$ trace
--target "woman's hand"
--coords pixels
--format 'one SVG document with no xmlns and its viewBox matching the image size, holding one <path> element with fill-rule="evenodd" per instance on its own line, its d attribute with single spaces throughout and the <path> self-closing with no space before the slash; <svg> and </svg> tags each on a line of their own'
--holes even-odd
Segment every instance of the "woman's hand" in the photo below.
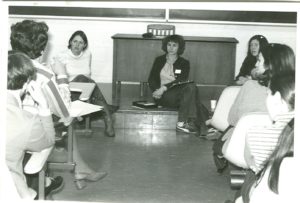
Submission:
<svg viewBox="0 0 300 203">
<path fill-rule="evenodd" d="M 59 85 L 59 90 L 62 97 L 65 103 L 69 106 L 71 105 L 71 93 L 68 87 L 69 86 L 63 85 Z"/>
<path fill-rule="evenodd" d="M 26 89 L 29 93 L 34 101 L 38 104 L 38 108 L 41 109 L 49 109 L 49 106 L 47 101 L 41 89 L 41 86 L 35 81 L 30 81 Z"/>
<path fill-rule="evenodd" d="M 248 77 L 240 76 L 236 82 L 237 85 L 242 85 L 246 82 L 252 78 Z"/>
<path fill-rule="evenodd" d="M 161 87 L 153 92 L 153 94 L 152 94 L 155 99 L 160 99 L 165 91 L 167 90 L 167 87 L 165 86 L 161 86 Z"/>
</svg>

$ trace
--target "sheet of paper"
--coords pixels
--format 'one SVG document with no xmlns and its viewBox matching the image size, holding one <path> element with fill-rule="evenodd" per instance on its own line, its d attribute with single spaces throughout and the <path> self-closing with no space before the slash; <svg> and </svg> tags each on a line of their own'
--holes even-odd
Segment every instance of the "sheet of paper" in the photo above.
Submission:
<svg viewBox="0 0 300 203">
<path fill-rule="evenodd" d="M 72 102 L 70 112 L 71 117 L 77 117 L 89 114 L 95 112 L 100 111 L 104 108 L 101 106 L 92 104 L 80 101 L 81 100 L 77 100 Z"/>
</svg>

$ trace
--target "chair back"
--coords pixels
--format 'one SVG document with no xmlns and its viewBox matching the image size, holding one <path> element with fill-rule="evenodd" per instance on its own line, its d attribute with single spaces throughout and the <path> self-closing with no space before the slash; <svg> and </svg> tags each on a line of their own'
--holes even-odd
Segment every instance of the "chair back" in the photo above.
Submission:
<svg viewBox="0 0 300 203">
<path fill-rule="evenodd" d="M 149 24 L 147 27 L 147 31 L 148 33 L 152 33 L 155 36 L 163 36 L 174 35 L 175 33 L 175 26 L 171 25 L 155 24 Z"/>
</svg>

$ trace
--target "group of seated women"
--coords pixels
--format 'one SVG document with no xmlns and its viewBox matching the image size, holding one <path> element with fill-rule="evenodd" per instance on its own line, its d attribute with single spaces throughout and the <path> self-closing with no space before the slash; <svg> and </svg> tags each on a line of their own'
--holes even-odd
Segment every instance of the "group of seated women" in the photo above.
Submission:
<svg viewBox="0 0 300 203">
<path fill-rule="evenodd" d="M 274 43 L 269 44 L 264 36 L 256 35 L 250 39 L 248 55 L 245 60 L 236 81 L 237 85 L 242 85 L 230 108 L 228 115 L 223 115 L 229 124 L 226 130 L 223 130 L 220 137 L 214 142 L 213 151 L 213 156 L 218 172 L 222 172 L 228 166 L 228 162 L 235 166 L 239 166 L 248 170 L 244 183 L 234 202 L 285 202 L 287 199 L 295 197 L 295 192 L 289 183 L 292 177 L 288 177 L 289 174 L 294 172 L 294 159 L 289 157 L 293 157 L 294 121 L 295 97 L 295 55 L 291 48 L 287 45 Z M 254 120 L 257 113 L 264 113 L 269 115 L 266 123 L 248 122 L 244 133 L 234 133 L 243 118 L 252 114 Z M 256 55 L 256 59 L 252 63 L 252 68 L 243 69 L 249 57 L 249 52 L 251 57 Z M 257 51 L 254 51 L 253 44 L 258 44 Z M 229 108 L 227 106 L 218 108 Z M 229 88 L 224 92 L 229 91 Z"/>
<path fill-rule="evenodd" d="M 7 92 L 8 96 L 7 117 L 10 122 L 7 129 L 6 156 L 7 164 L 15 182 L 19 195 L 23 198 L 36 198 L 36 194 L 30 187 L 28 178 L 23 172 L 23 162 L 25 155 L 28 151 L 38 151 L 55 145 L 55 137 L 57 130 L 54 123 L 58 120 L 68 126 L 72 121 L 69 111 L 72 97 L 68 84 L 70 81 L 95 83 L 91 78 L 91 53 L 88 49 L 88 39 L 83 31 L 76 31 L 71 36 L 66 50 L 56 55 L 47 67 L 38 61 L 48 43 L 48 26 L 43 22 L 37 22 L 30 20 L 25 20 L 11 26 L 11 46 L 13 50 L 8 53 L 8 75 Z M 242 193 L 243 198 L 237 198 L 237 202 L 242 200 L 246 202 L 257 202 L 260 188 L 267 189 L 262 184 L 268 184 L 272 194 L 270 198 L 285 190 L 281 185 L 281 173 L 278 168 L 282 168 L 289 162 L 287 156 L 293 156 L 293 127 L 295 88 L 295 59 L 294 54 L 290 47 L 280 44 L 269 44 L 266 38 L 261 35 L 255 35 L 250 39 L 249 44 L 248 54 L 236 79 L 236 84 L 241 86 L 238 94 L 227 117 L 229 125 L 222 135 L 214 144 L 214 159 L 220 173 L 228 162 L 224 157 L 223 148 L 228 146 L 234 129 L 241 117 L 250 112 L 269 112 L 271 118 L 274 122 L 270 125 L 258 128 L 254 127 L 249 130 L 245 146 L 245 159 L 260 181 L 254 184 Z M 189 81 L 190 62 L 181 56 L 185 49 L 185 41 L 181 35 L 169 35 L 162 40 L 162 49 L 166 54 L 155 58 L 148 80 L 154 100 L 159 105 L 178 109 L 178 121 L 175 129 L 180 132 L 204 135 L 207 131 L 208 112 L 201 102 L 199 94 L 195 83 Z M 78 190 L 86 187 L 88 181 L 98 181 L 106 176 L 107 172 L 96 172 L 87 165 L 79 154 L 76 136 L 74 136 L 73 156 L 76 164 L 74 172 L 74 183 Z M 91 99 L 92 104 L 100 105 L 104 107 L 105 134 L 111 137 L 115 136 L 112 119 L 112 106 L 108 105 L 97 84 Z M 64 185 L 61 176 L 46 181 L 46 194 L 56 191 Z M 62 161 L 62 154 L 54 150 L 49 159 Z M 257 147 L 257 143 L 265 137 L 274 139 L 272 143 L 263 142 L 264 147 Z M 20 126 L 16 129 L 14 125 Z"/>
</svg>

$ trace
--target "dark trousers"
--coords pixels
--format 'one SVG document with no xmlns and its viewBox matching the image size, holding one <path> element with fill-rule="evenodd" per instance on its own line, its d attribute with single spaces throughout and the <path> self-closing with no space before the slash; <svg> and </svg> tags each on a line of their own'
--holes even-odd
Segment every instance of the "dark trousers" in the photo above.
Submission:
<svg viewBox="0 0 300 203">
<path fill-rule="evenodd" d="M 196 87 L 195 83 L 189 83 L 187 84 L 179 85 L 171 88 L 169 89 L 165 92 L 164 93 L 160 99 L 156 100 L 157 104 L 163 106 L 171 108 L 175 108 L 178 109 L 178 121 L 186 121 L 189 119 L 193 119 L 195 120 L 197 125 L 200 127 L 204 128 L 205 126 L 205 122 L 208 118 L 209 111 L 208 113 L 208 111 L 201 102 L 197 87 Z"/>
<path fill-rule="evenodd" d="M 213 156 L 214 162 L 217 168 L 217 171 L 220 173 L 222 173 L 224 169 L 228 166 L 228 163 L 226 159 L 224 158 L 223 157 L 222 149 L 225 142 L 222 139 L 227 132 L 229 130 L 234 126 L 228 126 L 226 130 L 222 132 L 222 134 L 214 143 L 212 147 L 213 152 Z"/>
</svg>

